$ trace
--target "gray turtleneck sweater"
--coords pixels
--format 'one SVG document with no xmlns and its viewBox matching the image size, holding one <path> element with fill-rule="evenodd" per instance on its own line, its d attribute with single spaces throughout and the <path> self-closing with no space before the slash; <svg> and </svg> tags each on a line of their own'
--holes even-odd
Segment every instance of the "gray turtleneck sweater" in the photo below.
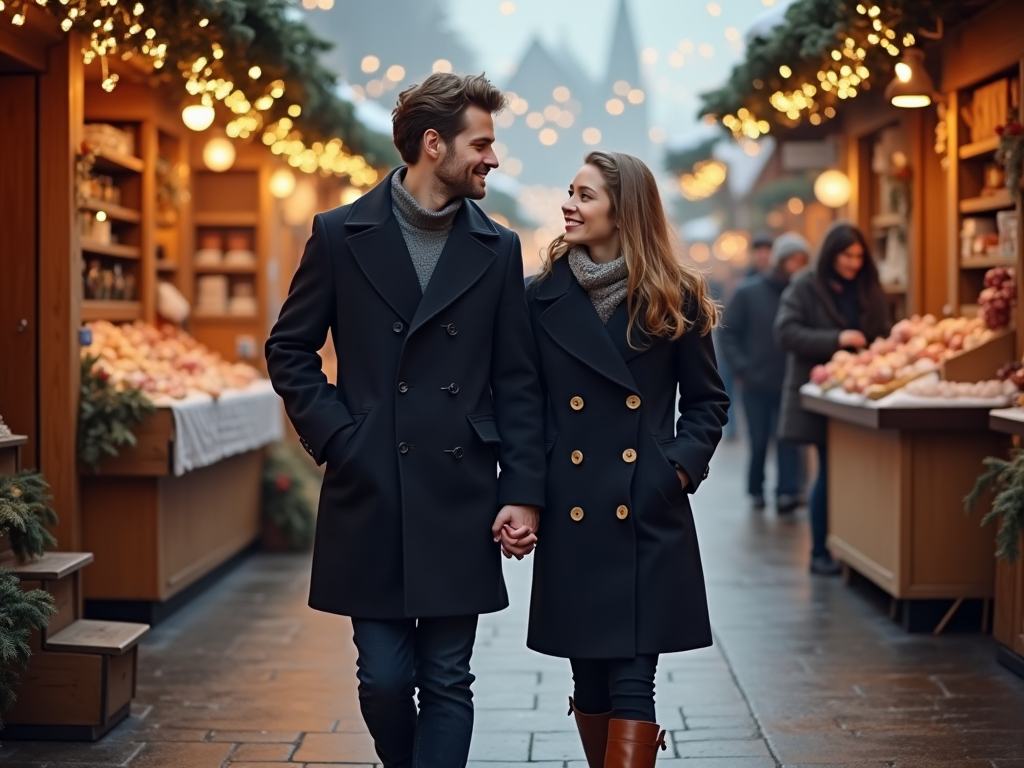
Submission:
<svg viewBox="0 0 1024 768">
<path fill-rule="evenodd" d="M 407 170 L 403 168 L 392 176 L 392 184 L 393 212 L 399 224 L 422 290 L 425 291 L 440 257 L 462 203 L 462 199 L 454 200 L 441 210 L 434 212 L 423 208 L 405 188 L 402 183 Z"/>
</svg>

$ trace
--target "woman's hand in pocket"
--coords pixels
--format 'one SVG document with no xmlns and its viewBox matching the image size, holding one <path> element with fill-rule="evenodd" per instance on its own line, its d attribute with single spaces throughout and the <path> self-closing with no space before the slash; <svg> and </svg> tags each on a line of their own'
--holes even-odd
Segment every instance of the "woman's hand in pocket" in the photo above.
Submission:
<svg viewBox="0 0 1024 768">
<path fill-rule="evenodd" d="M 682 487 L 685 491 L 689 487 L 690 483 L 690 478 L 686 472 L 680 468 L 676 468 L 676 473 L 682 485 Z"/>
</svg>

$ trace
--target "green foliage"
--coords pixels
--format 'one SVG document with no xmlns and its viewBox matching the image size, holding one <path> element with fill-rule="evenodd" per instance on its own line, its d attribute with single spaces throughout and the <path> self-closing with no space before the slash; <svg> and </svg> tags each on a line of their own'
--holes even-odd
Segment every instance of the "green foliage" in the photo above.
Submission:
<svg viewBox="0 0 1024 768">
<path fill-rule="evenodd" d="M 785 176 L 766 184 L 754 193 L 753 199 L 755 204 L 765 212 L 771 211 L 794 197 L 806 202 L 814 200 L 813 181 L 806 176 Z"/>
<path fill-rule="evenodd" d="M 17 578 L 12 571 L 0 568 L 0 712 L 9 708 L 15 701 L 15 688 L 18 680 L 14 666 L 26 667 L 31 656 L 29 642 L 32 629 L 39 630 L 48 625 L 50 615 L 56 611 L 52 596 L 41 590 L 23 591 Z"/>
<path fill-rule="evenodd" d="M 137 443 L 131 427 L 141 422 L 149 415 L 155 412 L 155 408 L 146 395 L 139 390 L 128 388 L 120 389 L 110 384 L 107 376 L 101 369 L 95 367 L 97 357 L 84 356 L 81 363 L 81 388 L 77 442 L 78 457 L 81 461 L 98 473 L 101 458 L 105 455 L 118 456 L 119 448 L 125 445 L 133 446 Z"/>
<path fill-rule="evenodd" d="M 726 84 L 717 90 L 703 93 L 700 114 L 718 117 L 736 113 L 743 108 L 779 127 L 792 127 L 795 123 L 773 107 L 769 100 L 774 92 L 791 90 L 803 83 L 818 84 L 817 72 L 825 65 L 831 65 L 830 55 L 833 50 L 842 48 L 847 37 L 866 38 L 872 19 L 856 11 L 857 2 L 842 0 L 796 0 L 787 8 L 784 20 L 765 35 L 752 38 L 748 44 L 745 59 L 734 68 Z M 895 31 L 897 43 L 908 33 L 919 35 L 921 29 L 934 29 L 937 18 L 942 18 L 948 27 L 975 10 L 961 0 L 887 0 L 875 3 L 881 7 L 884 22 Z M 861 84 L 860 89 L 884 87 L 890 80 L 897 60 L 878 45 L 867 49 L 865 65 L 872 75 Z M 842 104 L 834 89 L 829 94 L 819 89 L 815 97 L 822 109 Z M 784 65 L 793 73 L 785 79 L 779 69 Z"/>
<path fill-rule="evenodd" d="M 1010 461 L 994 457 L 987 457 L 983 462 L 986 469 L 977 479 L 971 491 L 964 499 L 965 511 L 971 513 L 984 493 L 991 490 L 995 493 L 991 509 L 981 521 L 982 525 L 1001 523 L 996 537 L 997 547 L 996 556 L 1014 564 L 1020 556 L 1020 543 L 1024 530 L 1024 451 L 1014 451 Z"/>
<path fill-rule="evenodd" d="M 49 485 L 37 470 L 24 470 L 13 477 L 7 476 L 0 477 L 0 532 L 9 534 L 13 550 L 21 561 L 37 558 L 43 554 L 46 547 L 58 543 L 45 527 L 45 523 L 54 524 L 58 521 L 55 512 L 49 507 L 52 497 L 49 493 Z"/>
<path fill-rule="evenodd" d="M 265 520 L 280 530 L 296 550 L 305 550 L 312 542 L 315 530 L 316 510 L 316 501 L 322 478 L 320 472 L 306 454 L 290 444 L 279 442 L 269 447 L 262 480 L 262 513 Z"/>
</svg>

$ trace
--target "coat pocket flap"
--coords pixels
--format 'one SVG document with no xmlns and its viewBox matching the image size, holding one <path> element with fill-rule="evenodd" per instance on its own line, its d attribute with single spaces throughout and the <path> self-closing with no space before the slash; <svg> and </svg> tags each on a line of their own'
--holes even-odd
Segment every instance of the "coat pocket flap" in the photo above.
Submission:
<svg viewBox="0 0 1024 768">
<path fill-rule="evenodd" d="M 489 414 L 478 416 L 469 416 L 467 417 L 482 442 L 486 444 L 499 444 L 501 439 L 497 429 L 494 416 Z"/>
</svg>

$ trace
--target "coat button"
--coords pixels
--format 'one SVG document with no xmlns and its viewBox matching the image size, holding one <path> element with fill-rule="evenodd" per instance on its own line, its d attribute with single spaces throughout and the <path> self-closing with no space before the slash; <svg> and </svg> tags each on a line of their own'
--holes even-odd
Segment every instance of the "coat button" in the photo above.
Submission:
<svg viewBox="0 0 1024 768">
<path fill-rule="evenodd" d="M 571 460 L 573 464 L 578 465 L 582 463 L 584 457 L 581 451 L 576 450 L 571 453 Z"/>
<path fill-rule="evenodd" d="M 626 449 L 622 455 L 623 460 L 627 463 L 632 463 L 636 461 L 637 455 L 635 449 Z"/>
<path fill-rule="evenodd" d="M 453 449 L 448 449 L 443 452 L 451 454 L 454 458 L 459 459 L 463 458 L 464 454 L 464 449 L 460 447 L 456 447 Z"/>
<path fill-rule="evenodd" d="M 581 410 L 584 406 L 584 402 L 582 398 L 578 396 L 573 396 L 570 401 L 570 406 L 573 410 L 577 411 Z"/>
<path fill-rule="evenodd" d="M 578 522 L 582 520 L 584 516 L 584 512 L 582 508 L 578 507 L 574 507 L 570 512 L 570 516 L 574 521 Z"/>
<path fill-rule="evenodd" d="M 409 389 L 409 385 L 405 381 L 398 383 L 398 391 L 403 394 L 407 393 Z"/>
<path fill-rule="evenodd" d="M 457 395 L 459 391 L 459 386 L 455 383 L 451 383 L 446 387 L 442 387 L 442 390 L 446 391 L 453 395 Z"/>
<path fill-rule="evenodd" d="M 621 520 L 625 520 L 628 516 L 629 512 L 628 508 L 624 505 L 619 505 L 616 510 L 616 514 L 617 518 Z"/>
<path fill-rule="evenodd" d="M 401 322 L 395 322 L 393 325 L 393 331 L 397 334 L 401 334 L 404 330 L 404 324 Z"/>
<path fill-rule="evenodd" d="M 641 404 L 641 400 L 637 395 L 632 395 L 627 398 L 626 402 L 628 409 L 635 410 L 639 408 Z"/>
<path fill-rule="evenodd" d="M 458 332 L 458 327 L 453 324 L 448 324 L 445 328 L 447 332 L 450 336 L 455 336 Z"/>
<path fill-rule="evenodd" d="M 404 455 L 408 453 L 411 447 L 406 443 L 402 442 L 398 444 L 398 449 L 400 454 Z"/>
</svg>

